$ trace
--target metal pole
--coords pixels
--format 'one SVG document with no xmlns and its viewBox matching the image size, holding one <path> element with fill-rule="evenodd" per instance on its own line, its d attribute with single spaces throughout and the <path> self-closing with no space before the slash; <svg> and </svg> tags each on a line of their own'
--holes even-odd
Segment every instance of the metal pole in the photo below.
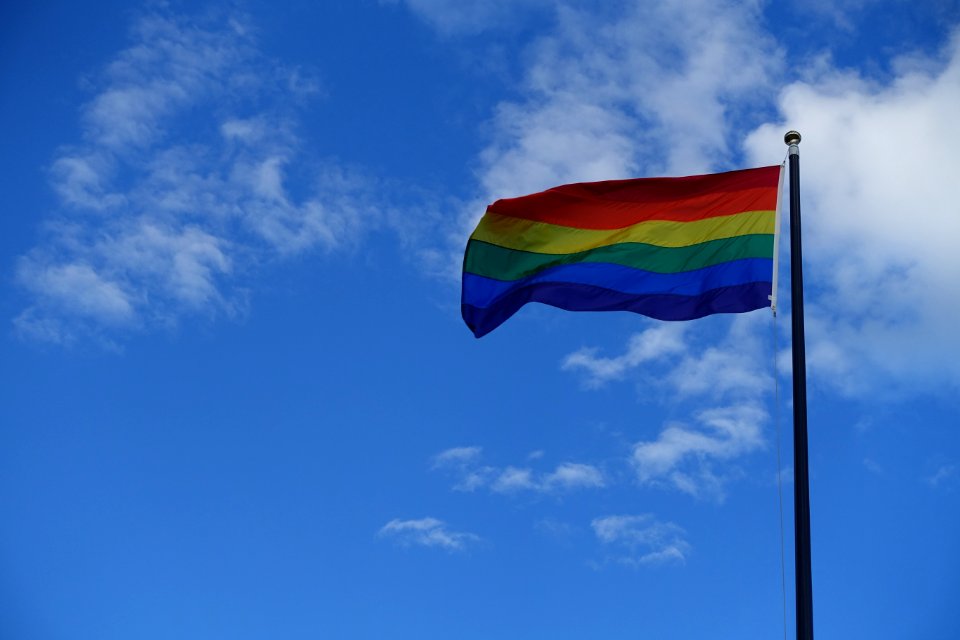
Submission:
<svg viewBox="0 0 960 640">
<path fill-rule="evenodd" d="M 812 640 L 813 633 L 811 551 L 810 536 L 810 510 L 808 464 L 806 379 L 800 207 L 799 184 L 799 144 L 801 137 L 797 131 L 788 131 L 783 138 L 789 149 L 790 195 L 791 282 L 794 445 L 795 563 L 796 585 L 796 628 L 798 640 Z"/>
</svg>

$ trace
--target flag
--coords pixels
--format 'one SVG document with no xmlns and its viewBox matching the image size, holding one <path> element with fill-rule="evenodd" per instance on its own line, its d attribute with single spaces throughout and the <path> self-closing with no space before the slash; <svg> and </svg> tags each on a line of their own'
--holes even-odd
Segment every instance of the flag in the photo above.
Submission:
<svg viewBox="0 0 960 640">
<path fill-rule="evenodd" d="M 781 175 L 781 165 L 721 173 L 675 178 L 648 178 L 569 184 L 526 196 L 498 200 L 490 205 L 469 240 L 464 257 L 461 310 L 465 322 L 478 339 L 499 326 L 528 302 L 538 302 L 572 311 L 630 311 L 661 320 L 688 320 L 719 313 L 739 313 L 770 306 L 773 293 L 775 238 Z"/>
</svg>

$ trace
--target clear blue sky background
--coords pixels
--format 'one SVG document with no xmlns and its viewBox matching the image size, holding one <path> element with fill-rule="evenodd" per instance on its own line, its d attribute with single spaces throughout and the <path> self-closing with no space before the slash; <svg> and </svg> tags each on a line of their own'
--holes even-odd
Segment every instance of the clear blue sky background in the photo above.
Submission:
<svg viewBox="0 0 960 640">
<path fill-rule="evenodd" d="M 483 340 L 475 340 L 459 319 L 459 263 L 465 240 L 487 202 L 573 181 L 697 173 L 780 163 L 786 129 L 801 130 L 809 376 L 814 609 L 817 638 L 940 639 L 960 638 L 960 405 L 960 265 L 956 151 L 960 146 L 960 7 L 953 1 L 643 2 L 387 0 L 250 2 L 233 3 L 7 2 L 0 11 L 0 318 L 0 638 L 15 640 L 194 638 L 778 638 L 793 632 L 789 329 L 786 271 L 781 281 L 782 309 L 671 325 L 628 314 L 573 314 L 533 304 Z M 781 587 L 778 438 L 782 438 L 786 592 Z"/>
</svg>

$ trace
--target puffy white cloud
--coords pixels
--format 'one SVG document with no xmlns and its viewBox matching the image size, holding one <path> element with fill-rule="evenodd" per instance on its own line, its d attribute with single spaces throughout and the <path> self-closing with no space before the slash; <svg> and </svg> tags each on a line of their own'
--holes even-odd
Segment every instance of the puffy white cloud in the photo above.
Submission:
<svg viewBox="0 0 960 640">
<path fill-rule="evenodd" d="M 782 120 L 759 127 L 745 141 L 752 159 L 767 161 L 787 128 L 795 128 L 805 136 L 800 146 L 804 245 L 808 309 L 811 378 L 829 379 L 842 391 L 857 393 L 897 384 L 934 389 L 960 386 L 960 340 L 953 323 L 960 312 L 960 295 L 956 295 L 960 256 L 955 246 L 960 230 L 954 195 L 956 150 L 960 144 L 960 126 L 955 113 L 960 100 L 960 35 L 956 33 L 940 57 L 933 59 L 910 55 L 897 60 L 890 80 L 876 80 L 823 64 L 809 71 L 808 78 L 785 87 L 778 98 Z"/>
</svg>

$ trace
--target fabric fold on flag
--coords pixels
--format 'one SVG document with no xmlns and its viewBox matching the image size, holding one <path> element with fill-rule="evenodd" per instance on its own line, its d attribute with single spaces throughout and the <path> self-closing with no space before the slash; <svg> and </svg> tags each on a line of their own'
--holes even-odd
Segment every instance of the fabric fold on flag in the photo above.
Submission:
<svg viewBox="0 0 960 640">
<path fill-rule="evenodd" d="M 630 311 L 663 320 L 688 320 L 718 313 L 739 313 L 769 306 L 773 277 L 774 240 L 781 165 L 714 174 L 676 178 L 645 178 L 564 185 L 540 193 L 497 201 L 490 206 L 468 242 L 464 258 L 461 310 L 465 322 L 478 338 L 492 331 L 529 302 L 538 302 L 571 311 Z"/>
</svg>

